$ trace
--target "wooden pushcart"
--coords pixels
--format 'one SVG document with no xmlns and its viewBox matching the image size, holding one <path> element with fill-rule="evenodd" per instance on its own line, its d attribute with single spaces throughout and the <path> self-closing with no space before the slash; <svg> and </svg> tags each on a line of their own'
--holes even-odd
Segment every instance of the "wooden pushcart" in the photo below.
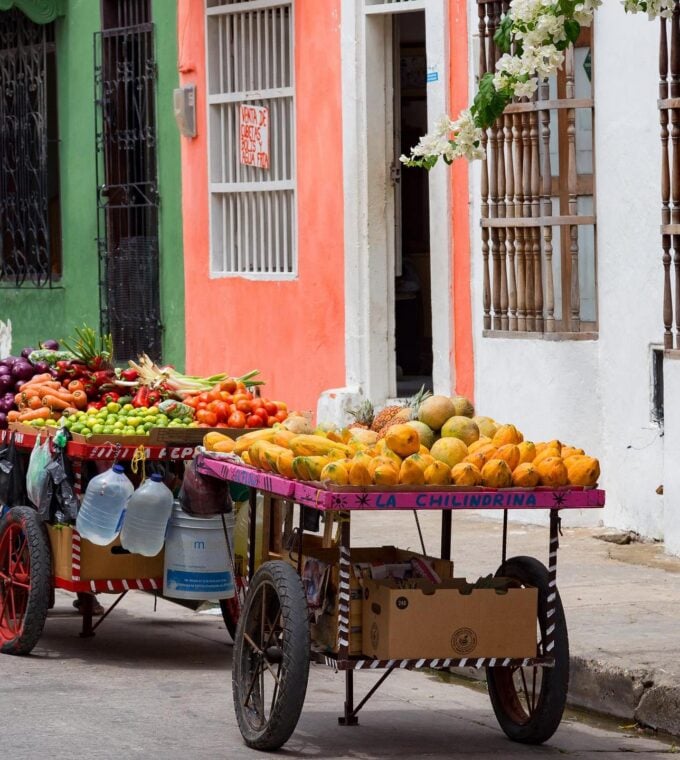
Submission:
<svg viewBox="0 0 680 760">
<path fill-rule="evenodd" d="M 557 554 L 560 530 L 560 510 L 603 507 L 605 492 L 595 489 L 482 489 L 392 490 L 339 488 L 332 490 L 271 475 L 226 459 L 201 455 L 197 464 L 201 473 L 247 485 L 251 488 L 247 577 L 248 588 L 236 633 L 232 682 L 236 718 L 247 746 L 268 751 L 282 746 L 294 731 L 304 703 L 310 660 L 345 673 L 345 702 L 340 724 L 356 725 L 358 713 L 394 669 L 446 669 L 465 666 L 485 669 L 491 701 L 501 728 L 511 740 L 531 744 L 543 743 L 554 733 L 560 723 L 566 702 L 569 674 L 569 652 L 567 626 L 557 586 Z M 351 514 L 358 510 L 376 510 L 391 514 L 394 510 L 437 511 L 441 513 L 441 559 L 451 559 L 452 513 L 458 510 L 503 510 L 504 526 L 497 576 L 508 580 L 515 588 L 537 590 L 532 625 L 535 635 L 530 656 L 515 657 L 501 651 L 466 655 L 474 638 L 469 633 L 451 637 L 452 651 L 443 657 L 441 652 L 421 651 L 420 656 L 377 658 L 353 651 L 351 636 L 352 577 Z M 310 632 L 310 613 L 301 577 L 302 561 L 311 538 L 305 527 L 317 514 L 332 516 L 339 527 L 334 562 L 338 580 L 334 647 L 318 646 Z M 508 512 L 521 509 L 549 510 L 548 566 L 532 557 L 506 557 Z M 354 672 L 362 670 L 385 670 L 380 679 L 360 701 L 355 705 Z M 262 557 L 255 557 L 256 492 L 264 494 Z M 465 619 L 457 621 L 457 631 L 468 631 Z M 300 506 L 296 526 L 293 530 L 295 503 Z M 504 624 L 513 626 L 512 613 Z"/>
</svg>

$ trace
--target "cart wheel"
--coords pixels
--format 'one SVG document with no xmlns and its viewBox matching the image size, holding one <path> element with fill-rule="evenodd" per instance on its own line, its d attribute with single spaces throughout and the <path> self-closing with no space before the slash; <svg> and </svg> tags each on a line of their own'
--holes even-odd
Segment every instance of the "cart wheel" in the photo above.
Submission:
<svg viewBox="0 0 680 760">
<path fill-rule="evenodd" d="M 488 689 L 494 711 L 501 728 L 511 740 L 527 744 L 540 744 L 548 740 L 555 732 L 560 724 L 566 703 L 569 680 L 569 647 L 566 620 L 559 595 L 556 591 L 555 616 L 551 621 L 555 624 L 554 643 L 555 666 L 551 668 L 537 667 L 499 667 L 487 668 Z M 550 592 L 548 571 L 542 563 L 531 557 L 516 557 L 508 560 L 497 574 L 517 580 L 524 586 L 538 588 L 538 654 L 542 657 L 547 625 L 547 598 Z"/>
<path fill-rule="evenodd" d="M 281 561 L 268 561 L 260 567 L 250 583 L 242 613 L 237 626 L 232 679 L 234 706 L 241 734 L 249 747 L 261 750 L 277 750 L 289 739 L 297 724 L 304 702 L 308 679 L 310 652 L 310 634 L 306 599 L 300 578 L 291 566 Z"/>
<path fill-rule="evenodd" d="M 0 523 L 0 652 L 18 655 L 28 654 L 36 644 L 43 630 L 50 600 L 51 583 L 51 556 L 46 531 L 37 512 L 29 507 L 15 507 L 8 512 Z"/>
<path fill-rule="evenodd" d="M 245 602 L 246 590 L 246 582 L 244 577 L 235 576 L 235 588 L 236 592 L 233 598 L 220 600 L 220 606 L 224 622 L 228 632 L 234 642 L 235 642 L 237 625 Z"/>
</svg>

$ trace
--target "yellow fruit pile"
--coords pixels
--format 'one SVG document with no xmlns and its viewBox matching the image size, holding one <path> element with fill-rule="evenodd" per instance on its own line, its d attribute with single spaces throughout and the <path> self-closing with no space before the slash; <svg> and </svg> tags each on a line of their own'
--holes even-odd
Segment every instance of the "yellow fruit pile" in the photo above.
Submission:
<svg viewBox="0 0 680 760">
<path fill-rule="evenodd" d="M 549 486 L 595 486 L 600 474 L 599 461 L 581 450 L 565 445 L 556 440 L 536 444 L 524 440 L 522 434 L 512 425 L 497 425 L 492 437 L 483 436 L 467 427 L 450 426 L 448 434 L 434 442 L 430 450 L 422 444 L 417 430 L 407 424 L 397 424 L 390 427 L 383 438 L 368 430 L 317 431 L 312 434 L 297 434 L 280 426 L 250 432 L 232 441 L 212 433 L 207 435 L 204 444 L 208 450 L 229 451 L 240 456 L 244 462 L 262 470 L 305 481 L 318 481 L 357 486 L 435 485 L 482 486 L 495 488 Z"/>
</svg>

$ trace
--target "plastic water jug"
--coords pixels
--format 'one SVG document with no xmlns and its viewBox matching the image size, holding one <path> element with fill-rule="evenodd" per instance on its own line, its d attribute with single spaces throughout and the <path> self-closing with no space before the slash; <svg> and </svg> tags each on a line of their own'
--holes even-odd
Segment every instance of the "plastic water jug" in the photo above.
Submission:
<svg viewBox="0 0 680 760">
<path fill-rule="evenodd" d="M 146 556 L 156 556 L 162 548 L 164 543 L 167 525 L 173 506 L 173 496 L 171 491 L 164 483 L 161 475 L 154 473 L 135 491 L 128 502 L 120 538 L 122 547 L 128 551 Z"/>
<path fill-rule="evenodd" d="M 93 478 L 88 484 L 83 501 L 76 520 L 76 528 L 82 537 L 98 545 L 107 545 L 113 541 L 119 533 L 127 502 L 134 490 L 133 485 L 124 473 L 124 468 L 117 463 L 109 470 Z"/>
</svg>

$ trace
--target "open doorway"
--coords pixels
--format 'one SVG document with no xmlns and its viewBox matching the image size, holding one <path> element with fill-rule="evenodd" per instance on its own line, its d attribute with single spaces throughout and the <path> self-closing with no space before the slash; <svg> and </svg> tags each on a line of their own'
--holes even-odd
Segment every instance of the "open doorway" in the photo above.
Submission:
<svg viewBox="0 0 680 760">
<path fill-rule="evenodd" d="M 431 390 L 433 361 L 429 204 L 429 189 L 428 176 L 425 170 L 400 170 L 399 156 L 409 151 L 427 131 L 427 80 L 425 11 L 395 14 L 393 22 L 394 36 L 394 98 L 395 168 L 393 175 L 395 182 L 395 331 L 397 396 L 402 397 L 412 395 L 423 385 Z"/>
</svg>

